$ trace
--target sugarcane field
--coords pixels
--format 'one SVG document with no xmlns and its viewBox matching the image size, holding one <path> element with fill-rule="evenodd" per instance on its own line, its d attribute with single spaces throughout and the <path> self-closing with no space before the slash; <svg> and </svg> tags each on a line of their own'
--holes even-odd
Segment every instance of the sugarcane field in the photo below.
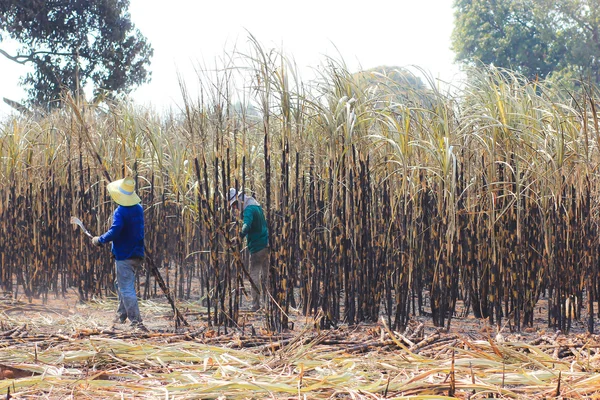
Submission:
<svg viewBox="0 0 600 400">
<path fill-rule="evenodd" d="M 0 121 L 0 398 L 13 399 L 543 399 L 600 399 L 600 245 L 600 136 L 598 87 L 582 79 L 571 89 L 543 79 L 532 81 L 513 71 L 491 66 L 473 66 L 464 81 L 443 87 L 423 70 L 389 69 L 351 73 L 340 59 L 326 58 L 315 80 L 302 81 L 288 56 L 252 40 L 250 51 L 235 56 L 235 65 L 197 72 L 201 96 L 189 95 L 188 83 L 181 82 L 182 107 L 163 114 L 128 101 L 106 98 L 91 101 L 65 90 L 60 109 L 14 113 Z M 139 301 L 139 319 L 119 313 L 124 299 L 115 282 L 121 259 L 107 236 L 116 220 L 117 188 L 124 198 L 139 196 L 144 221 L 142 254 L 131 278 Z M 246 205 L 265 218 L 268 235 L 264 273 L 256 280 L 251 269 L 257 259 L 246 233 Z"/>
</svg>

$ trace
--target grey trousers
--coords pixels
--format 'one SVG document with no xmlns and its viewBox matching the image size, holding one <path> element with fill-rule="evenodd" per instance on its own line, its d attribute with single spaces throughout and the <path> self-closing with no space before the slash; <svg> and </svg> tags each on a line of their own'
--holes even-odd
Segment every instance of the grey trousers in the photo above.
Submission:
<svg viewBox="0 0 600 400">
<path fill-rule="evenodd" d="M 116 279 L 115 283 L 117 290 L 119 301 L 119 306 L 117 312 L 118 316 L 122 319 L 128 318 L 133 323 L 141 323 L 142 320 L 139 309 L 138 301 L 135 289 L 135 275 L 137 270 L 141 265 L 143 261 L 142 259 L 132 258 L 133 259 L 119 260 L 116 261 Z"/>
<path fill-rule="evenodd" d="M 258 252 L 250 254 L 249 265 L 249 271 L 252 281 L 257 285 L 259 290 L 252 285 L 252 308 L 257 311 L 260 307 L 261 294 L 264 294 L 267 283 L 268 268 L 270 259 L 268 246 Z"/>
</svg>

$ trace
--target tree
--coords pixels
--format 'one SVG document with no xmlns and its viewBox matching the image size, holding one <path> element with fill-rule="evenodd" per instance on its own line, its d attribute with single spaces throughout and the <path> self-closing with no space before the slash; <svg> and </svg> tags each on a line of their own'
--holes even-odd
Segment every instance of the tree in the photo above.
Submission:
<svg viewBox="0 0 600 400">
<path fill-rule="evenodd" d="M 34 70 L 23 78 L 21 83 L 27 88 L 30 103 L 47 107 L 59 107 L 61 92 L 65 89 L 75 92 L 89 84 L 93 85 L 94 95 L 104 93 L 110 97 L 129 92 L 132 87 L 149 81 L 150 75 L 148 69 L 153 50 L 147 40 L 132 23 L 128 12 L 129 0 L 0 0 L 0 45 L 4 37 L 19 41 L 21 46 L 16 55 L 0 49 L 0 53 L 17 63 L 34 65 Z"/>
<path fill-rule="evenodd" d="M 361 79 L 371 92 L 375 93 L 379 96 L 384 96 L 380 99 L 397 103 L 404 103 L 409 100 L 413 100 L 420 97 L 425 98 L 428 90 L 421 78 L 405 68 L 394 66 L 379 66 L 374 68 L 359 72 L 354 75 L 358 78 Z"/>
<path fill-rule="evenodd" d="M 549 74 L 572 71 L 598 82 L 600 77 L 599 73 L 600 51 L 600 36 L 598 30 L 600 0 L 455 0 L 455 24 L 452 36 L 452 45 L 457 60 L 470 64 L 480 62 L 518 71 L 531 79 L 546 78 Z"/>
<path fill-rule="evenodd" d="M 367 80 L 369 84 L 375 85 L 384 83 L 389 80 L 402 87 L 420 91 L 425 90 L 425 85 L 419 77 L 410 71 L 404 68 L 395 66 L 380 66 L 360 72 L 356 75 L 358 75 Z"/>
</svg>

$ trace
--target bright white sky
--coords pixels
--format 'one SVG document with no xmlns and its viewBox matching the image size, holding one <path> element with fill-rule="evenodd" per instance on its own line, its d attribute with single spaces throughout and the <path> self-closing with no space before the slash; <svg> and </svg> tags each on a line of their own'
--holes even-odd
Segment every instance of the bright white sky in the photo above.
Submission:
<svg viewBox="0 0 600 400">
<path fill-rule="evenodd" d="M 287 0 L 130 0 L 130 11 L 133 21 L 154 47 L 154 55 L 151 66 L 152 82 L 137 89 L 131 96 L 140 104 L 153 106 L 159 110 L 181 104 L 177 73 L 181 74 L 191 88 L 197 81 L 194 65 L 215 65 L 215 58 L 221 58 L 235 46 L 239 50 L 247 49 L 249 31 L 266 49 L 277 48 L 295 60 L 301 72 L 308 71 L 322 63 L 327 55 L 339 60 L 343 59 L 351 70 L 367 69 L 382 65 L 395 66 L 417 65 L 430 72 L 434 77 L 453 82 L 458 76 L 458 67 L 453 64 L 454 55 L 450 48 L 450 37 L 453 26 L 453 0 L 387 0 L 373 1 L 307 0 L 297 1 Z M 22 101 L 26 93 L 16 85 L 20 76 L 28 69 L 0 56 L 0 96 Z M 11 110 L 0 102 L 0 116 Z"/>
</svg>

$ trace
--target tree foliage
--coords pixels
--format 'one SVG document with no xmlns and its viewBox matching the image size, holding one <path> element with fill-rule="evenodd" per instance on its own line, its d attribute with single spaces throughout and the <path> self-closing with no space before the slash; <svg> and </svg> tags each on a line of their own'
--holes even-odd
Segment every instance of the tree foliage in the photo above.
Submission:
<svg viewBox="0 0 600 400">
<path fill-rule="evenodd" d="M 551 73 L 564 74 L 575 74 L 595 82 L 599 82 L 600 43 L 599 26 L 600 0 L 455 0 L 455 24 L 452 37 L 452 44 L 457 60 L 470 64 L 481 62 L 517 71 L 532 79 L 545 78 Z"/>
<path fill-rule="evenodd" d="M 379 66 L 374 68 L 363 71 L 357 74 L 368 80 L 369 83 L 374 84 L 385 82 L 390 80 L 396 83 L 398 86 L 409 87 L 415 90 L 424 90 L 425 86 L 420 78 L 408 70 L 404 68 L 396 66 Z"/>
<path fill-rule="evenodd" d="M 403 103 L 410 99 L 418 97 L 413 95 L 415 93 L 425 95 L 428 90 L 421 78 L 405 68 L 394 66 L 380 66 L 359 72 L 354 75 L 361 80 L 372 91 L 378 92 L 378 96 L 383 96 L 385 100 L 399 103 Z M 389 90 L 392 85 L 394 90 Z"/>
<path fill-rule="evenodd" d="M 148 69 L 153 51 L 147 40 L 133 24 L 128 12 L 129 0 L 0 0 L 0 53 L 18 63 L 34 65 L 33 71 L 22 78 L 22 83 L 28 89 L 30 103 L 50 107 L 59 105 L 61 92 L 64 88 L 74 91 L 89 84 L 93 85 L 95 94 L 104 93 L 111 96 L 130 91 L 132 87 L 149 81 L 150 75 Z M 21 44 L 16 55 L 1 49 L 2 39 L 12 38 Z"/>
</svg>

